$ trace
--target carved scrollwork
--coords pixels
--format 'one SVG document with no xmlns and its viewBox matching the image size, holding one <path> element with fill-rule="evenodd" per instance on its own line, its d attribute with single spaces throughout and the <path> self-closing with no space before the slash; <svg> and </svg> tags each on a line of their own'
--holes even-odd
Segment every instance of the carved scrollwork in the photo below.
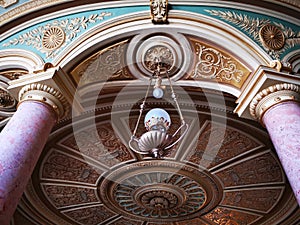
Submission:
<svg viewBox="0 0 300 225">
<path fill-rule="evenodd" d="M 239 83 L 242 81 L 244 74 L 242 70 L 238 69 L 237 62 L 230 57 L 226 56 L 219 51 L 213 48 L 207 47 L 199 43 L 195 43 L 196 51 L 197 56 L 198 54 L 198 60 L 193 73 L 192 78 L 216 79 L 221 82 L 231 82 Z"/>
<path fill-rule="evenodd" d="M 73 76 L 77 77 L 77 79 L 80 79 L 80 85 L 84 85 L 90 83 L 96 82 L 100 82 L 112 80 L 118 80 L 133 79 L 132 75 L 127 71 L 126 66 L 124 62 L 125 58 L 127 40 L 121 42 L 101 50 L 83 62 L 79 65 L 71 72 Z"/>
</svg>

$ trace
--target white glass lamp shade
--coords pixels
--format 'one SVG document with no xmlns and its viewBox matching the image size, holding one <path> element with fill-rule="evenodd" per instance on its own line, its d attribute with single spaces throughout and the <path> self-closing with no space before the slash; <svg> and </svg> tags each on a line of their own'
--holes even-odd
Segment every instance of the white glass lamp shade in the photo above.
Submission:
<svg viewBox="0 0 300 225">
<path fill-rule="evenodd" d="M 164 94 L 164 92 L 162 88 L 158 87 L 157 87 L 153 89 L 153 96 L 158 99 L 162 98 Z"/>
<path fill-rule="evenodd" d="M 169 114 L 164 110 L 160 108 L 153 108 L 155 109 L 151 109 L 146 115 L 144 121 L 145 126 L 148 131 L 153 130 L 159 130 L 164 132 L 168 130 L 171 124 L 171 120 Z"/>
</svg>

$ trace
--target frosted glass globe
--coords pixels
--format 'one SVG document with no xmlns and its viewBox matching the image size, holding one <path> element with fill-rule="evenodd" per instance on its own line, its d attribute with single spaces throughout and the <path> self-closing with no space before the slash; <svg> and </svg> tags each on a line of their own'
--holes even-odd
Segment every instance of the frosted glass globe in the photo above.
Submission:
<svg viewBox="0 0 300 225">
<path fill-rule="evenodd" d="M 158 99 L 162 98 L 164 94 L 164 92 L 161 88 L 157 87 L 155 88 L 154 88 L 153 92 L 153 96 Z"/>
<path fill-rule="evenodd" d="M 168 130 L 171 124 L 171 120 L 169 115 L 164 109 L 158 108 L 153 108 L 155 109 L 151 109 L 146 115 L 144 121 L 145 126 L 147 130 L 159 130 L 164 132 Z"/>
</svg>

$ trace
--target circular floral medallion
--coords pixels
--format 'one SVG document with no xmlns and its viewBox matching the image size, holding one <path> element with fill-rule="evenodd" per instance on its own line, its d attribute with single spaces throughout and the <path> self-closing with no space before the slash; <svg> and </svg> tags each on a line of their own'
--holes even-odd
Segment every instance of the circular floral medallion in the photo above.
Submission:
<svg viewBox="0 0 300 225">
<path fill-rule="evenodd" d="M 60 27 L 54 26 L 52 27 L 49 28 L 49 29 L 45 31 L 43 36 L 42 39 L 42 44 L 45 49 L 50 50 L 56 49 L 58 48 L 64 43 L 65 39 L 65 33 Z"/>
<path fill-rule="evenodd" d="M 122 214 L 127 217 L 147 221 L 156 221 L 165 222 L 178 221 L 199 216 L 215 206 L 221 198 L 221 188 L 217 181 L 211 175 L 190 166 L 175 162 L 157 160 L 155 161 L 138 162 L 130 165 L 126 165 L 118 169 L 107 175 L 105 179 L 100 183 L 99 188 L 100 195 L 104 204 L 112 210 Z"/>
<path fill-rule="evenodd" d="M 259 33 L 260 39 L 264 45 L 268 48 L 272 50 L 278 50 L 282 48 L 284 46 L 285 42 L 285 38 L 283 33 L 277 26 L 270 24 L 266 24 L 261 28 Z"/>
</svg>

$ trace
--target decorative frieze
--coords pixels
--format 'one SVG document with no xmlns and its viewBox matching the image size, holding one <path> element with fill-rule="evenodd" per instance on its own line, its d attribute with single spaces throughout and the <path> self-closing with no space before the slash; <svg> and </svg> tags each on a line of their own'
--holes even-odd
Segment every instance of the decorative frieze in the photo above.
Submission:
<svg viewBox="0 0 300 225">
<path fill-rule="evenodd" d="M 111 13 L 107 12 L 103 12 L 98 14 L 93 14 L 88 17 L 85 16 L 81 17 L 70 18 L 59 20 L 55 20 L 51 22 L 41 26 L 39 26 L 29 31 L 18 36 L 3 44 L 3 47 L 15 46 L 20 45 L 25 45 L 30 46 L 46 54 L 46 58 L 54 58 L 62 49 L 67 44 L 74 40 L 82 31 L 87 29 L 90 25 L 99 21 L 104 20 L 105 17 L 111 16 Z"/>
<path fill-rule="evenodd" d="M 295 31 L 291 27 L 287 27 L 280 23 L 275 22 L 268 19 L 254 18 L 245 14 L 237 13 L 232 11 L 208 10 L 204 10 L 214 16 L 220 17 L 220 18 L 237 26 L 249 35 L 257 42 L 261 44 L 268 53 L 273 59 L 280 59 L 280 56 L 287 50 L 297 45 L 300 45 L 300 33 Z"/>
</svg>

